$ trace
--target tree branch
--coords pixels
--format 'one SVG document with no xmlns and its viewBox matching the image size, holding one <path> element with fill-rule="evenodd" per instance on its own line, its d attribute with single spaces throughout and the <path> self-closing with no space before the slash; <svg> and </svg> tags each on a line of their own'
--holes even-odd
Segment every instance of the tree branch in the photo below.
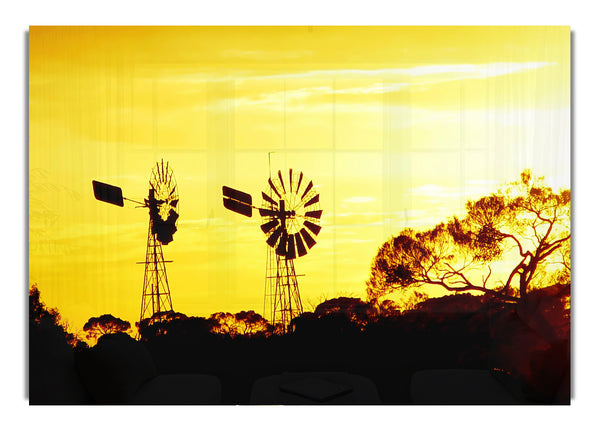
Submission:
<svg viewBox="0 0 600 431">
<path fill-rule="evenodd" d="M 507 281 L 504 286 L 504 290 L 508 290 L 512 281 L 513 277 L 518 273 L 519 273 L 519 270 L 523 269 L 524 263 L 526 259 L 526 255 L 521 262 L 513 269 L 507 280 Z"/>
<path fill-rule="evenodd" d="M 569 240 L 571 235 L 568 235 L 568 236 L 555 241 L 551 244 L 548 245 L 549 249 L 541 254 L 540 255 L 540 260 L 544 259 L 550 255 L 560 247 L 563 242 Z"/>
<path fill-rule="evenodd" d="M 492 272 L 491 267 L 492 266 L 488 265 L 488 273 L 487 277 L 483 278 L 483 275 L 482 278 L 482 285 L 485 289 L 486 284 L 490 277 Z"/>
<path fill-rule="evenodd" d="M 491 294 L 498 298 L 508 302 L 518 302 L 518 298 L 508 295 L 502 293 L 494 290 L 485 288 L 480 286 L 475 286 L 471 284 L 470 286 L 456 287 L 452 287 L 441 281 L 431 280 L 427 284 L 439 285 L 450 291 L 456 292 L 460 292 L 472 290 L 478 291 Z"/>
<path fill-rule="evenodd" d="M 536 220 L 534 220 L 531 226 L 534 232 L 534 234 L 535 238 L 539 241 L 537 242 L 540 243 L 542 242 L 542 240 L 537 231 L 537 225 L 535 221 Z"/>
<path fill-rule="evenodd" d="M 554 223 L 555 223 L 556 219 L 554 219 L 550 224 L 546 233 L 540 242 L 540 247 L 545 243 L 549 236 L 551 231 L 552 231 Z"/>
<path fill-rule="evenodd" d="M 516 243 L 519 249 L 519 252 L 522 257 L 526 257 L 527 253 L 523 251 L 523 248 L 520 242 L 514 235 L 501 232 L 500 233 L 503 237 L 504 238 L 508 238 L 513 239 Z"/>
<path fill-rule="evenodd" d="M 551 223 L 551 220 L 546 218 L 541 215 L 541 210 L 537 210 L 533 208 L 526 205 L 521 205 L 517 207 L 519 207 L 536 215 L 538 219 L 539 219 L 548 223 Z"/>
</svg>

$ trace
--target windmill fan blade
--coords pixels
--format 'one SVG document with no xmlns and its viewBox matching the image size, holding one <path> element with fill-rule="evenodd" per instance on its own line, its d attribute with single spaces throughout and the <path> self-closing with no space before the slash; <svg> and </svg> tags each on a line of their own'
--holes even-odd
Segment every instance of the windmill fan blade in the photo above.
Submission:
<svg viewBox="0 0 600 431">
<path fill-rule="evenodd" d="M 272 209 L 259 208 L 259 214 L 263 217 L 278 217 L 278 215 L 277 211 L 271 210 Z"/>
<path fill-rule="evenodd" d="M 304 225 L 316 235 L 320 232 L 321 228 L 321 227 L 309 221 L 304 221 Z"/>
<path fill-rule="evenodd" d="M 276 249 L 276 254 L 277 254 L 281 256 L 286 256 L 287 252 L 287 239 L 288 237 L 287 232 L 284 231 L 282 235 L 278 245 Z"/>
<path fill-rule="evenodd" d="M 274 185 L 271 179 L 270 177 L 268 180 L 269 185 L 279 198 L 281 198 L 281 195 Z"/>
<path fill-rule="evenodd" d="M 316 242 L 306 230 L 307 229 L 302 228 L 300 231 L 300 233 L 305 242 L 309 249 L 313 247 L 316 243 Z"/>
<path fill-rule="evenodd" d="M 286 258 L 289 259 L 294 259 L 296 258 L 296 254 L 295 245 L 294 235 L 289 235 L 287 241 L 287 247 Z"/>
<path fill-rule="evenodd" d="M 283 232 L 283 227 L 279 226 L 271 235 L 267 240 L 267 244 L 272 247 L 274 247 L 277 242 L 278 238 L 280 237 Z"/>
<path fill-rule="evenodd" d="M 304 207 L 306 207 L 318 202 L 319 200 L 319 194 L 316 195 L 306 203 L 305 202 Z"/>
<path fill-rule="evenodd" d="M 322 210 L 318 210 L 314 211 L 309 211 L 305 213 L 305 216 L 317 219 L 320 219 L 322 214 Z"/>
<path fill-rule="evenodd" d="M 250 194 L 225 186 L 222 187 L 224 196 L 248 205 L 252 205 L 252 198 Z"/>
<path fill-rule="evenodd" d="M 307 194 L 312 188 L 313 187 L 313 183 L 311 180 L 306 189 L 301 197 L 301 199 L 305 199 L 304 198 Z"/>
<path fill-rule="evenodd" d="M 293 176 L 291 167 L 289 170 L 290 187 L 290 191 L 291 193 L 293 189 L 292 180 Z"/>
<path fill-rule="evenodd" d="M 295 233 L 294 235 L 298 250 L 298 255 L 299 257 L 303 256 L 307 254 L 307 251 L 302 240 L 301 234 L 299 233 Z"/>
<path fill-rule="evenodd" d="M 286 190 L 284 184 L 284 183 L 280 169 L 278 172 L 278 176 L 284 192 L 285 194 Z"/>
<path fill-rule="evenodd" d="M 261 225 L 261 228 L 265 234 L 269 232 L 279 224 L 279 220 L 277 219 L 275 219 Z"/>
<path fill-rule="evenodd" d="M 262 191 L 262 195 L 263 199 L 271 204 L 276 207 L 278 206 L 277 202 L 270 197 L 268 195 L 263 192 Z"/>
<path fill-rule="evenodd" d="M 104 183 L 93 180 L 92 182 L 94 193 L 95 198 L 98 200 L 122 207 L 124 206 L 122 192 L 121 188 Z"/>
<path fill-rule="evenodd" d="M 296 190 L 296 193 L 298 193 L 302 180 L 303 176 L 303 172 L 301 172 L 299 178 Z"/>
<path fill-rule="evenodd" d="M 228 198 L 224 197 L 223 201 L 225 208 L 245 216 L 250 217 L 252 216 L 252 207 L 244 203 Z"/>
</svg>

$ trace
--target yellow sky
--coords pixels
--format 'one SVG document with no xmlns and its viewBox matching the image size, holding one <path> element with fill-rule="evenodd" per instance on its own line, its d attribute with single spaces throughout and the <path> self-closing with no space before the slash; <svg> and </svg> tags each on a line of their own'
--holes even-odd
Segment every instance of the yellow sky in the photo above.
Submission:
<svg viewBox="0 0 600 431">
<path fill-rule="evenodd" d="M 546 177 L 553 186 L 570 187 L 570 38 L 569 27 L 107 27 L 31 27 L 29 38 L 29 169 L 30 283 L 38 283 L 44 301 L 59 310 L 75 331 L 81 329 L 88 317 L 109 313 L 132 322 L 138 320 L 144 267 L 136 264 L 145 254 L 148 214 L 131 203 L 120 209 L 93 199 L 91 179 L 119 185 L 126 197 L 143 200 L 152 166 L 163 157 L 173 167 L 181 198 L 179 226 L 174 241 L 165 248 L 174 308 L 189 315 L 206 316 L 217 311 L 263 310 L 266 245 L 259 218 L 248 219 L 223 209 L 220 186 L 227 185 L 251 193 L 256 201 L 267 187 L 269 151 L 273 170 L 301 170 L 318 188 L 324 213 L 317 245 L 296 263 L 302 299 L 306 307 L 340 295 L 364 296 L 371 261 L 381 243 L 406 226 L 426 228 L 462 211 L 465 201 L 493 191 L 502 182 L 515 180 L 524 167 Z"/>
</svg>

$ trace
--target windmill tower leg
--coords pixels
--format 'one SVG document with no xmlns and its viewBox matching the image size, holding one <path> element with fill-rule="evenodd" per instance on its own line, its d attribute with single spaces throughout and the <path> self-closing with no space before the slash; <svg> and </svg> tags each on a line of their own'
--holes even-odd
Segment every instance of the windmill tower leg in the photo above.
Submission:
<svg viewBox="0 0 600 431">
<path fill-rule="evenodd" d="M 270 312 L 270 320 L 276 329 L 284 332 L 289 330 L 291 320 L 301 314 L 303 311 L 293 259 L 288 259 L 278 255 L 269 247 L 267 261 L 267 272 L 265 280 L 265 313 Z"/>
<path fill-rule="evenodd" d="M 156 313 L 168 311 L 173 311 L 166 269 L 162 249 L 161 243 L 157 240 L 156 235 L 152 233 L 152 224 L 150 224 L 148 231 L 147 247 L 146 252 L 144 280 L 141 303 L 140 322 L 144 319 L 150 318 Z"/>
<path fill-rule="evenodd" d="M 278 264 L 283 270 L 282 277 L 280 277 L 280 288 L 283 292 L 285 308 L 284 317 L 284 327 L 289 327 L 292 319 L 300 315 L 303 311 L 294 264 L 294 260 L 278 256 Z"/>
<path fill-rule="evenodd" d="M 273 324 L 275 319 L 273 314 L 274 306 L 275 283 L 276 277 L 276 266 L 273 265 L 274 259 L 272 247 L 267 246 L 266 272 L 265 275 L 264 300 L 263 305 L 263 316 Z"/>
</svg>

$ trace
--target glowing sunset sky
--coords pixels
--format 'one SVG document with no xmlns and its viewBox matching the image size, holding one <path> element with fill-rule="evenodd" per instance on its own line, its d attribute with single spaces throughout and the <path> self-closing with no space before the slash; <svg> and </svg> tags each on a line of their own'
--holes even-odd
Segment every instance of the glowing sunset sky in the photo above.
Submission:
<svg viewBox="0 0 600 431">
<path fill-rule="evenodd" d="M 493 191 L 503 182 L 515 180 L 525 167 L 546 178 L 553 187 L 570 187 L 570 28 L 566 27 L 151 27 L 31 27 L 29 45 L 30 283 L 38 283 L 44 302 L 57 309 L 76 331 L 91 317 L 109 313 L 134 323 L 139 317 L 144 265 L 136 265 L 145 255 L 148 212 L 130 203 L 121 208 L 95 201 L 90 183 L 93 179 L 121 186 L 126 197 L 141 200 L 148 194 L 148 179 L 153 165 L 162 158 L 173 167 L 181 198 L 179 226 L 174 241 L 165 248 L 174 309 L 189 315 L 207 316 L 218 311 L 263 310 L 266 245 L 258 217 L 247 219 L 224 209 L 220 189 L 224 184 L 251 193 L 256 202 L 267 187 L 269 151 L 273 170 L 300 170 L 320 191 L 323 227 L 316 246 L 295 263 L 305 309 L 340 295 L 364 297 L 370 264 L 380 244 L 404 227 L 426 228 L 463 211 L 465 201 Z"/>
</svg>

